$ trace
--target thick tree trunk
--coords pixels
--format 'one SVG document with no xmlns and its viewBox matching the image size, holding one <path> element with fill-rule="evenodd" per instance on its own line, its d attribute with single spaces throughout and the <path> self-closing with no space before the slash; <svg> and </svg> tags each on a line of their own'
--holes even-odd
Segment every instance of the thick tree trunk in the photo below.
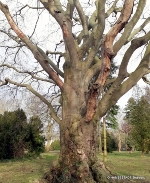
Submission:
<svg viewBox="0 0 150 183">
<path fill-rule="evenodd" d="M 104 183 L 108 182 L 107 175 L 108 177 L 109 173 L 106 169 L 102 162 L 96 157 L 96 133 L 95 135 L 96 130 L 95 126 L 91 123 L 87 123 L 81 119 L 75 120 L 71 120 L 69 126 L 68 124 L 66 128 L 61 128 L 61 149 L 60 154 L 59 163 L 58 167 L 54 167 L 51 171 L 51 175 L 50 182 L 53 183 L 60 183 L 58 182 L 65 183 Z"/>
<path fill-rule="evenodd" d="M 61 148 L 60 152 L 59 165 L 51 169 L 51 173 L 49 178 L 49 182 L 52 183 L 104 183 L 108 182 L 107 175 L 110 173 L 105 168 L 103 164 L 96 156 L 96 139 L 97 135 L 96 133 L 97 129 L 97 124 L 92 121 L 86 121 L 86 108 L 87 104 L 84 94 L 85 96 L 86 87 L 84 82 L 83 84 L 79 78 L 75 78 L 77 82 L 73 82 L 73 78 L 70 85 L 69 73 L 65 79 L 67 84 L 64 85 L 64 89 L 62 93 L 63 103 L 62 119 L 62 124 L 60 124 L 60 136 Z M 79 71 L 77 76 L 81 77 Z M 74 72 L 68 71 L 72 73 L 70 75 Z"/>
<path fill-rule="evenodd" d="M 99 162 L 101 161 L 97 159 L 96 154 L 96 133 L 95 135 L 96 130 L 95 126 L 91 123 L 90 124 L 85 122 L 81 120 L 78 121 L 74 120 L 74 122 L 66 129 L 61 129 L 61 145 L 60 164 L 61 168 L 63 177 L 67 179 L 63 181 L 65 182 L 76 183 L 76 182 L 80 183 L 84 182 L 88 183 L 101 182 L 105 182 L 108 180 L 106 179 L 107 175 L 104 169 L 104 165 Z"/>
</svg>

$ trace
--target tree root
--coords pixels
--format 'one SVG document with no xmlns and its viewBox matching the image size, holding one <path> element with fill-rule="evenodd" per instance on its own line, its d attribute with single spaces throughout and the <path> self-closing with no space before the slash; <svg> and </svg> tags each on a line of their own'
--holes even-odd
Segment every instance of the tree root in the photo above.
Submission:
<svg viewBox="0 0 150 183">
<path fill-rule="evenodd" d="M 90 167 L 91 169 L 91 171 L 93 175 L 93 177 L 96 183 L 115 183 L 115 181 L 109 179 L 109 178 L 111 175 L 111 173 L 109 169 L 107 169 L 103 163 L 104 162 L 102 162 L 98 159 L 97 158 L 91 161 L 92 162 Z"/>
<path fill-rule="evenodd" d="M 108 171 L 103 163 L 97 160 L 98 161 L 90 162 L 90 166 L 87 162 L 81 162 L 70 168 L 63 168 L 55 163 L 54 162 L 55 166 L 52 166 L 49 173 L 47 173 L 44 175 L 44 179 L 48 182 L 46 183 L 115 183 L 115 181 L 111 180 L 110 180 L 106 177 L 110 175 L 110 171 Z"/>
</svg>

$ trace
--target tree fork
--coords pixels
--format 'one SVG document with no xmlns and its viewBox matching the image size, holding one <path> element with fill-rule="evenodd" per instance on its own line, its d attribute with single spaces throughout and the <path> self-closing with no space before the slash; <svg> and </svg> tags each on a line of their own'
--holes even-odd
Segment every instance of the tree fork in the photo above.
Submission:
<svg viewBox="0 0 150 183">
<path fill-rule="evenodd" d="M 96 105 L 97 98 L 100 93 L 99 92 L 101 89 L 102 88 L 103 88 L 106 81 L 109 75 L 110 71 L 111 60 L 115 54 L 113 50 L 113 42 L 118 33 L 122 30 L 129 19 L 131 15 L 133 7 L 133 0 L 132 1 L 126 0 L 124 4 L 124 7 L 120 16 L 117 22 L 105 36 L 104 39 L 102 46 L 102 65 L 100 73 L 97 79 L 92 88 L 92 90 L 90 90 L 87 106 L 86 119 L 86 121 L 91 121 L 96 112 L 97 104 Z M 95 89 L 95 85 L 96 86 L 96 90 L 97 91 L 93 92 Z M 99 91 L 98 90 L 98 85 L 99 87 Z"/>
</svg>

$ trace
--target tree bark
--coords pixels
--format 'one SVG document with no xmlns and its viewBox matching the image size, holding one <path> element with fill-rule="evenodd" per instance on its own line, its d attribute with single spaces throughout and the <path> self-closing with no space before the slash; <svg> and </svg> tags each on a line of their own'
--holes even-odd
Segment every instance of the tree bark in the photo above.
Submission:
<svg viewBox="0 0 150 183">
<path fill-rule="evenodd" d="M 84 80 L 78 83 L 74 81 L 79 79 L 79 77 L 83 78 L 83 71 L 82 74 L 78 70 L 78 74 L 74 74 L 74 72 L 71 68 L 66 70 L 67 74 L 65 78 L 64 91 L 63 89 L 62 96 L 63 109 L 62 114 L 62 122 L 60 125 L 60 139 L 61 147 L 59 161 L 59 165 L 52 167 L 51 172 L 49 178 L 50 183 L 58 182 L 71 183 L 101 183 L 108 182 L 107 175 L 109 175 L 109 171 L 105 167 L 103 163 L 97 158 L 96 153 L 96 147 L 97 133 L 96 135 L 97 128 L 97 124 L 92 121 L 86 121 L 86 111 L 83 110 L 84 107 L 86 107 L 86 100 L 84 96 L 85 95 L 86 87 Z"/>
<path fill-rule="evenodd" d="M 106 162 L 107 160 L 107 146 L 106 137 L 107 139 L 106 134 L 106 116 L 104 116 L 103 119 L 103 125 L 104 139 L 104 148 L 103 157 L 103 161 Z"/>
<path fill-rule="evenodd" d="M 101 122 L 99 122 L 98 125 L 98 133 L 97 131 L 98 134 L 97 135 L 98 147 L 98 151 L 101 155 L 102 153 L 102 140 L 101 135 L 102 137 L 101 130 L 101 125 L 100 127 Z"/>
<path fill-rule="evenodd" d="M 96 127 L 92 124 L 94 123 L 88 123 L 80 118 L 81 119 L 73 118 L 71 116 L 66 118 L 66 125 L 65 129 L 64 126 L 60 128 L 61 138 L 61 148 L 59 161 L 59 165 L 56 167 L 52 167 L 49 182 L 52 183 L 56 182 L 73 183 L 77 183 L 75 182 L 82 183 L 84 182 L 89 183 L 101 183 L 108 182 L 107 177 L 108 176 L 110 172 L 106 169 L 104 165 L 96 156 L 96 136 L 95 131 L 96 133 Z"/>
</svg>

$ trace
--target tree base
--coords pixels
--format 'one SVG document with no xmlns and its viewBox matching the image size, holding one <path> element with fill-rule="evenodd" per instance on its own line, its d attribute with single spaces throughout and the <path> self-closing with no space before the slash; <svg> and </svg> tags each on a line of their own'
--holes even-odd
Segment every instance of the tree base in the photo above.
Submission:
<svg viewBox="0 0 150 183">
<path fill-rule="evenodd" d="M 111 179 L 111 180 L 106 177 L 110 176 L 112 176 L 111 175 L 110 171 L 106 169 L 105 165 L 101 162 L 97 161 L 97 162 L 90 163 L 92 164 L 88 167 L 88 172 L 84 165 L 82 166 L 75 166 L 70 169 L 71 168 L 63 168 L 57 165 L 53 166 L 50 168 L 50 172 L 46 173 L 45 174 L 43 178 L 45 179 L 47 183 L 115 183 L 115 181 Z M 56 163 L 57 162 L 53 163 L 56 164 Z"/>
</svg>

